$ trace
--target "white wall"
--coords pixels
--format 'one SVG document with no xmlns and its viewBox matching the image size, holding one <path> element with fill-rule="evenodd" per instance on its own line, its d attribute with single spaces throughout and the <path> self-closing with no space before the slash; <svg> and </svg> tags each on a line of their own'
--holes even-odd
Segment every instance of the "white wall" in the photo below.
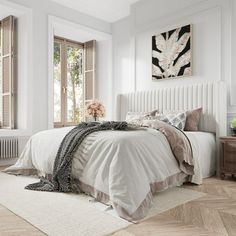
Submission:
<svg viewBox="0 0 236 236">
<path fill-rule="evenodd" d="M 48 23 L 49 15 L 55 16 L 76 24 L 82 25 L 102 33 L 111 34 L 111 25 L 108 23 L 69 8 L 67 8 L 49 0 L 34 1 L 30 0 L 0 0 L 0 15 L 2 15 L 6 8 L 12 10 L 6 14 L 10 13 L 14 15 L 16 10 L 23 12 L 18 17 L 19 27 L 18 25 L 19 35 L 18 82 L 18 87 L 17 95 L 18 101 L 18 129 L 13 131 L 7 130 L 0 130 L 0 136 L 29 136 L 39 131 L 47 129 L 49 125 L 48 103 L 49 95 L 53 91 L 49 91 L 48 74 L 49 61 L 48 60 L 48 52 L 49 48 L 48 39 Z M 103 73 L 102 76 L 104 76 L 103 81 L 108 74 Z"/>
<path fill-rule="evenodd" d="M 0 5 L 21 12 L 19 16 L 19 83 L 18 96 L 19 108 L 18 121 L 20 130 L 12 131 L 6 131 L 0 130 L 0 135 L 10 135 L 29 136 L 34 133 L 49 128 L 50 106 L 49 99 L 52 94 L 49 87 L 49 76 L 48 69 L 50 64 L 48 58 L 49 44 L 49 27 L 48 20 L 50 15 L 94 30 L 108 35 L 112 33 L 112 40 L 113 54 L 110 50 L 102 54 L 106 48 L 111 46 L 111 41 L 101 41 L 98 45 L 98 67 L 103 69 L 98 70 L 98 81 L 96 90 L 99 98 L 103 101 L 108 109 L 108 118 L 114 117 L 115 98 L 118 93 L 128 92 L 138 90 L 154 89 L 160 86 L 167 86 L 174 83 L 194 83 L 200 80 L 221 80 L 226 81 L 228 88 L 228 117 L 236 116 L 236 66 L 236 47 L 234 43 L 236 39 L 236 2 L 232 0 L 142 0 L 132 5 L 130 15 L 126 18 L 111 25 L 105 22 L 47 0 L 34 1 L 30 0 L 0 0 Z M 189 78 L 158 81 L 151 81 L 151 35 L 189 23 L 193 23 L 193 76 Z M 113 70 L 113 82 L 109 79 Z M 0 13 L 4 11 L 0 8 Z"/>
<path fill-rule="evenodd" d="M 53 39 L 54 35 L 62 37 L 83 43 L 92 40 L 96 40 L 96 63 L 95 86 L 95 92 L 96 98 L 100 100 L 104 105 L 106 109 L 106 115 L 105 119 L 108 120 L 112 119 L 112 55 L 112 38 L 111 34 L 98 31 L 84 26 L 79 24 L 72 23 L 56 17 L 49 16 L 49 48 L 51 45 L 51 50 L 49 50 L 49 61 L 51 61 L 51 68 L 49 65 L 49 69 L 53 68 Z M 49 92 L 48 99 L 49 104 L 48 108 L 49 116 L 48 121 L 49 123 L 49 127 L 53 127 L 53 94 Z M 53 89 L 53 71 L 49 70 L 49 77 L 48 75 L 49 83 L 49 91 Z"/>
<path fill-rule="evenodd" d="M 49 0 L 0 0 L 0 16 L 4 17 L 11 14 L 17 16 L 18 20 L 18 77 L 17 104 L 18 108 L 17 121 L 18 130 L 0 130 L 0 136 L 18 136 L 21 150 L 30 136 L 35 133 L 52 127 L 50 120 L 51 114 L 54 110 L 50 109 L 50 100 L 52 97 L 52 87 L 49 86 L 49 71 L 50 63 L 48 55 L 50 50 L 49 39 L 49 15 L 57 17 L 72 23 L 77 24 L 104 34 L 111 36 L 111 25 L 108 23 L 69 8 L 67 8 Z M 105 100 L 105 105 L 109 107 L 112 102 L 109 86 L 111 82 L 111 74 L 112 66 L 109 65 L 112 60 L 111 53 L 112 49 L 106 51 L 106 55 L 104 54 L 99 57 L 99 67 L 109 67 L 110 70 L 99 71 L 97 79 L 104 85 L 104 88 L 100 85 L 96 88 L 98 92 L 98 99 Z M 99 52 L 104 46 L 104 42 L 100 42 L 98 48 Z"/>
<path fill-rule="evenodd" d="M 17 113 L 17 124 L 18 130 L 10 133 L 12 134 L 21 133 L 21 135 L 26 135 L 27 130 L 31 129 L 31 123 L 29 117 L 30 102 L 29 101 L 29 89 L 30 83 L 29 79 L 31 71 L 31 61 L 30 57 L 31 43 L 31 10 L 27 8 L 20 6 L 14 9 L 11 5 L 9 6 L 4 6 L 0 4 L 0 15 L 1 19 L 5 17 L 10 15 L 14 15 L 17 19 L 17 55 L 16 53 L 18 63 L 17 64 L 17 90 L 16 92 L 18 97 L 17 102 L 18 111 L 22 111 Z M 7 135 L 8 131 L 6 130 L 0 130 L 0 136 Z"/>
<path fill-rule="evenodd" d="M 96 94 L 98 98 L 104 105 L 106 109 L 106 115 L 104 119 L 108 120 L 112 120 L 112 95 L 113 97 L 112 88 L 112 41 L 111 39 L 107 40 L 101 40 L 97 41 L 96 50 L 97 54 L 96 63 Z"/>
<path fill-rule="evenodd" d="M 235 67 L 232 63 L 236 63 L 235 56 L 235 47 L 232 42 L 236 39 L 236 21 L 235 23 L 236 5 L 234 0 L 179 0 L 175 1 L 169 0 L 142 0 L 131 6 L 130 16 L 117 22 L 112 25 L 113 41 L 113 50 L 114 54 L 113 67 L 114 84 L 116 91 L 113 102 L 117 93 L 129 92 L 139 90 L 148 90 L 180 83 L 196 83 L 201 80 L 205 81 L 208 80 L 225 81 L 228 86 L 228 118 L 236 114 L 236 88 Z M 187 78 L 183 78 L 152 81 L 151 70 L 151 36 L 187 24 L 193 24 L 193 76 Z"/>
</svg>

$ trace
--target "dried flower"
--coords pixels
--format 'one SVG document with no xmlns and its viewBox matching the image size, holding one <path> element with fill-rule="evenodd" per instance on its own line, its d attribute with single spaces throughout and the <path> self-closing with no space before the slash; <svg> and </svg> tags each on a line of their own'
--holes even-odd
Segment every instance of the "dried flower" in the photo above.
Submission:
<svg viewBox="0 0 236 236">
<path fill-rule="evenodd" d="M 85 113 L 87 117 L 90 116 L 94 117 L 95 121 L 98 117 L 104 117 L 105 115 L 105 108 L 102 104 L 102 103 L 96 100 L 93 101 L 87 105 L 85 109 Z"/>
</svg>

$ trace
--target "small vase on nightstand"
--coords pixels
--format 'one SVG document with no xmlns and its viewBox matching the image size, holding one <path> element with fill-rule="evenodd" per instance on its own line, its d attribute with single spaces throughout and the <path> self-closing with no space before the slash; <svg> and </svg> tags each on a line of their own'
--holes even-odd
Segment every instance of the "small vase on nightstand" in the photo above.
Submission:
<svg viewBox="0 0 236 236">
<path fill-rule="evenodd" d="M 231 133 L 232 131 L 232 136 L 236 136 L 236 118 L 232 118 L 234 119 L 231 119 L 230 123 Z"/>
<path fill-rule="evenodd" d="M 231 128 L 232 136 L 236 136 L 236 128 Z"/>
</svg>

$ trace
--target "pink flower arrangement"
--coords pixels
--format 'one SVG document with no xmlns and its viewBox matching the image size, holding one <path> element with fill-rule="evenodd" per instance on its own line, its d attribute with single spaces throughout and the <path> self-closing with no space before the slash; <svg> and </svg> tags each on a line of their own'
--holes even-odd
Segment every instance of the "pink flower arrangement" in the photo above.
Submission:
<svg viewBox="0 0 236 236">
<path fill-rule="evenodd" d="M 102 104 L 102 103 L 96 100 L 93 101 L 86 106 L 85 110 L 86 116 L 92 116 L 94 119 L 96 121 L 98 117 L 104 117 L 105 115 L 105 108 Z"/>
</svg>

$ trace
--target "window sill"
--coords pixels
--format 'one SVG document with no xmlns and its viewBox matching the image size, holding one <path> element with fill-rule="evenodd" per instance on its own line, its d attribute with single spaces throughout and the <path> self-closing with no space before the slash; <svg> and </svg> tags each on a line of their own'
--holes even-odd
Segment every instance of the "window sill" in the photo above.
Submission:
<svg viewBox="0 0 236 236">
<path fill-rule="evenodd" d="M 0 127 L 0 137 L 4 137 L 19 136 L 31 136 L 30 132 L 28 131 L 30 130 L 20 129 L 1 129 Z"/>
</svg>

